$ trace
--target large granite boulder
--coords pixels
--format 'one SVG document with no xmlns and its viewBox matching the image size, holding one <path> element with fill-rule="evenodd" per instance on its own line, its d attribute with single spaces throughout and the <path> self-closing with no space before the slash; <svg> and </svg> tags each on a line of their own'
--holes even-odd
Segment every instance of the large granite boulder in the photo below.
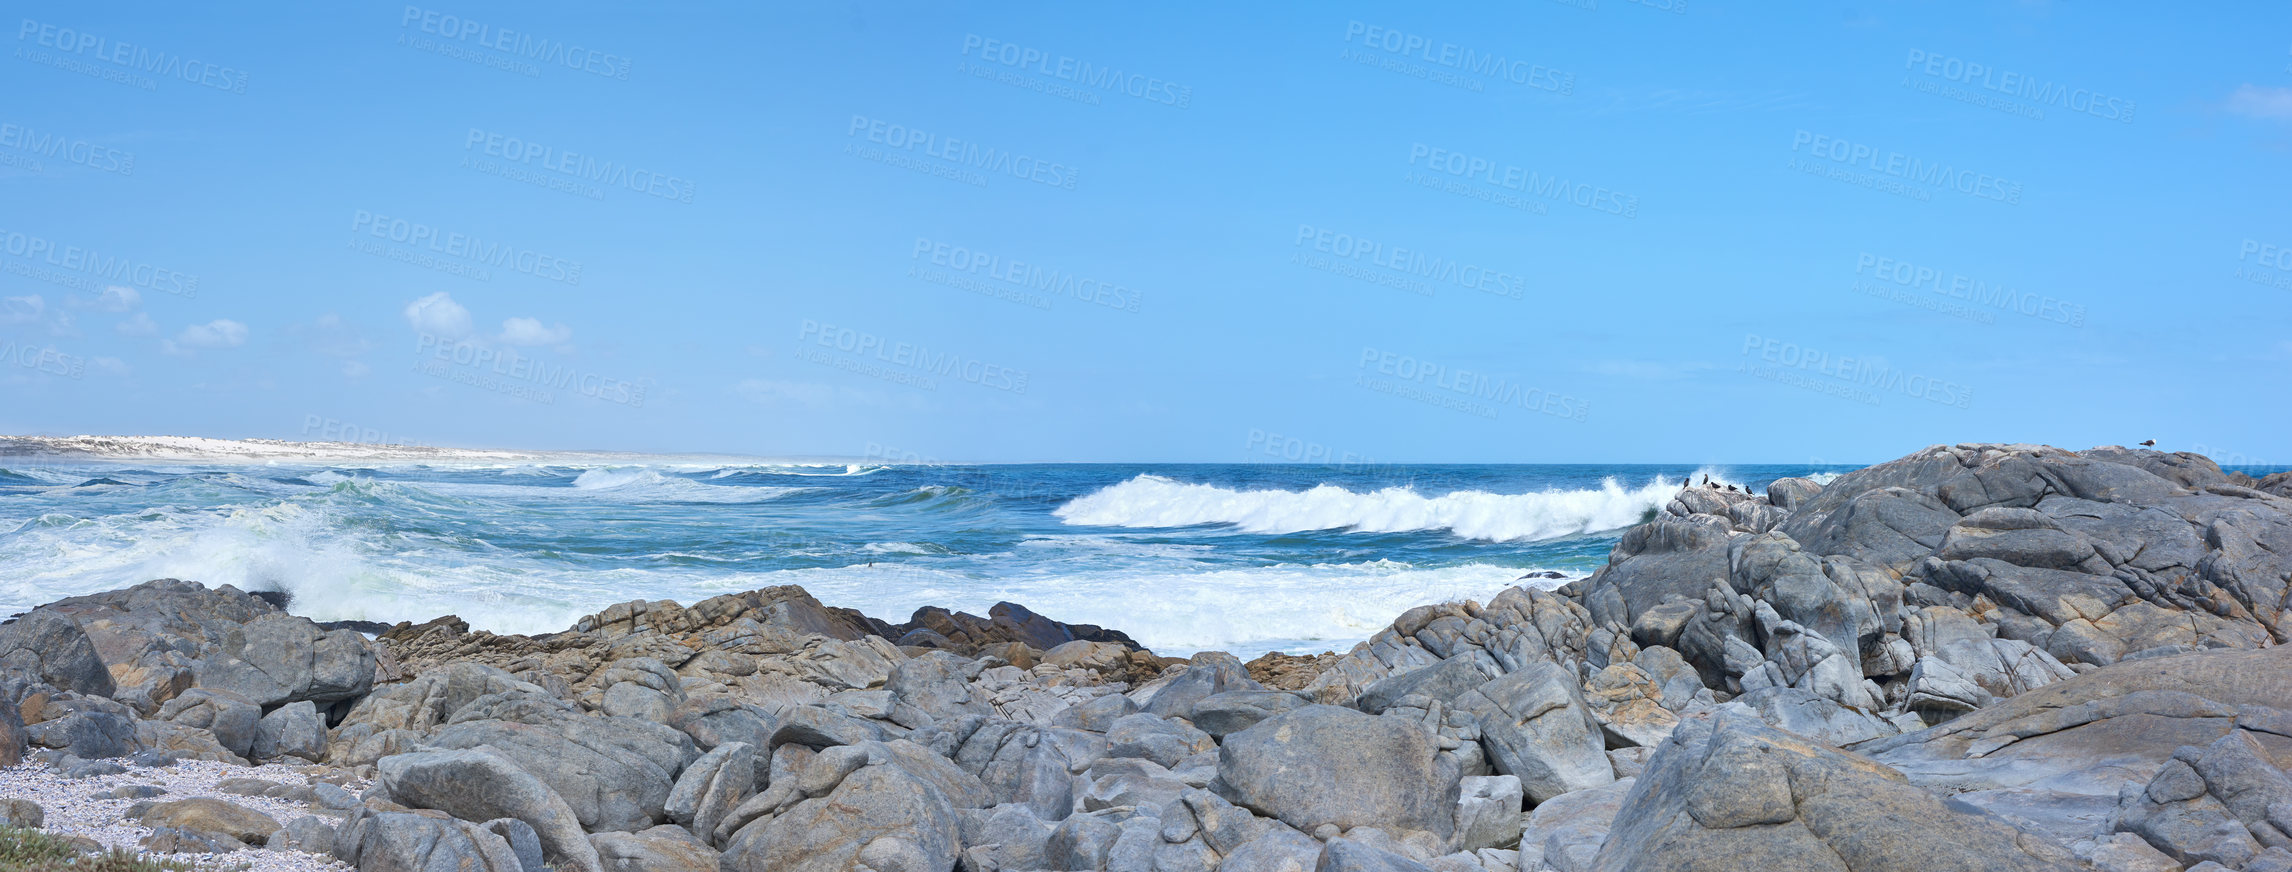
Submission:
<svg viewBox="0 0 2292 872">
<path fill-rule="evenodd" d="M 483 749 L 499 755 L 547 785 L 571 807 L 585 830 L 639 831 L 666 821 L 665 805 L 677 776 L 698 754 L 689 736 L 672 728 L 642 719 L 591 716 L 526 698 L 496 710 L 482 710 L 483 700 L 462 713 L 494 716 L 457 722 L 440 728 L 424 741 L 424 747 L 440 750 Z"/>
<path fill-rule="evenodd" d="M 550 787 L 509 760 L 486 750 L 457 750 L 405 754 L 382 758 L 377 767 L 379 785 L 392 800 L 409 807 L 441 810 L 463 820 L 480 821 L 511 817 L 531 826 L 549 861 L 576 872 L 602 872 L 600 861 L 572 808 Z"/>
<path fill-rule="evenodd" d="M 333 848 L 334 857 L 364 872 L 528 872 L 508 842 L 496 833 L 479 824 L 458 820 L 442 812 L 363 808 L 355 809 L 338 831 Z"/>
<path fill-rule="evenodd" d="M 1980 811 L 1952 803 L 1912 784 L 1887 767 L 1781 732 L 1746 714 L 1724 711 L 1684 723 L 1655 755 L 1626 798 L 1595 861 L 1595 869 L 1640 872 L 1679 870 L 1880 870 L 1884 869 L 2061 870 L 2077 865 L 2066 848 Z"/>
<path fill-rule="evenodd" d="M 1927 730 L 1858 744 L 1858 751 L 1905 774 L 1916 783 L 2068 842 L 2107 835 L 2122 791 L 2150 784 L 2181 746 L 2208 747 L 2241 726 L 2273 759 L 2292 760 L 2292 714 L 2278 707 L 2292 704 L 2292 650 L 2274 648 L 2251 651 L 2225 650 L 2128 661 L 2017 695 Z"/>
<path fill-rule="evenodd" d="M 1284 713 L 1228 736 L 1219 750 L 1218 778 L 1231 802 L 1309 833 L 1321 826 L 1389 828 L 1430 832 L 1445 840 L 1453 834 L 1461 774 L 1438 764 L 1436 736 L 1417 724 L 1400 719 L 1373 716 L 1343 707 L 1314 705 Z"/>
<path fill-rule="evenodd" d="M 1483 747 L 1498 772 L 1517 776 L 1531 802 L 1541 802 L 1570 791 L 1592 788 L 1612 781 L 1615 775 L 1606 755 L 1601 724 L 1591 715 L 1576 678 L 1563 667 L 1549 662 L 1540 662 L 1486 683 L 1460 697 L 1455 707 L 1476 717 Z"/>
<path fill-rule="evenodd" d="M 842 872 L 862 868 L 891 872 L 942 872 L 953 867 L 961 844 L 960 824 L 954 805 L 932 783 L 891 765 L 867 765 L 843 777 L 829 793 L 799 802 L 776 815 L 761 817 L 744 827 L 726 846 L 721 861 L 722 872 Z"/>
<path fill-rule="evenodd" d="M 36 609 L 0 625 L 0 669 L 29 675 L 58 688 L 91 695 L 110 696 L 116 689 L 111 674 L 92 643 L 76 621 L 62 614 L 45 609 Z"/>
</svg>

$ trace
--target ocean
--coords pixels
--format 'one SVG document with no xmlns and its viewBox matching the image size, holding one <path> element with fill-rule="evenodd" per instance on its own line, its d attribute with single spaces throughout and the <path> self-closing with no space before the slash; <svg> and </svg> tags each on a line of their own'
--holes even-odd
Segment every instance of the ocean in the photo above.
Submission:
<svg viewBox="0 0 2292 872">
<path fill-rule="evenodd" d="M 1782 476 L 1830 478 L 1852 466 L 1473 465 L 1369 466 L 1133 464 L 959 465 L 831 465 L 661 458 L 611 463 L 37 463 L 9 457 L 0 472 L 0 614 L 163 576 L 292 594 L 292 611 L 322 620 L 418 621 L 454 613 L 480 629 L 520 633 L 554 632 L 610 604 L 636 599 L 693 602 L 722 593 L 796 583 L 829 605 L 852 607 L 897 624 L 925 604 L 984 614 L 996 601 L 1015 601 L 1054 619 L 1116 627 L 1163 654 L 1344 651 L 1414 605 L 1494 595 L 1535 571 L 1564 576 L 1526 582 L 1553 587 L 1599 568 L 1620 531 L 1656 512 L 1688 477 L 1759 487 Z"/>
</svg>

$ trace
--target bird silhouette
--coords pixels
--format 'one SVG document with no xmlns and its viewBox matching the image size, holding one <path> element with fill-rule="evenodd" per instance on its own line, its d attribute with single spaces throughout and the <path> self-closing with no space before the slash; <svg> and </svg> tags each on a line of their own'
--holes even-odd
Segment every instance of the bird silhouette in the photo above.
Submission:
<svg viewBox="0 0 2292 872">
<path fill-rule="evenodd" d="M 2156 444 L 2154 439 L 2143 441 L 2137 444 L 2143 447 L 2152 447 Z"/>
</svg>

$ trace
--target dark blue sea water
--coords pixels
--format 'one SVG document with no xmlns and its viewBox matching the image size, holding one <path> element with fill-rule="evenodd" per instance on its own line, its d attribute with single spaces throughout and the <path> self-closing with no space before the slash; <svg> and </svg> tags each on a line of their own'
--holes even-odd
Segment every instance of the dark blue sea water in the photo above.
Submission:
<svg viewBox="0 0 2292 872">
<path fill-rule="evenodd" d="M 801 584 L 828 604 L 854 607 L 897 623 L 925 604 L 983 613 L 997 600 L 1017 601 L 1053 618 L 1119 627 L 1162 653 L 1344 650 L 1413 605 L 1459 598 L 1485 599 L 1534 570 L 1580 577 L 1602 564 L 1617 532 L 1657 510 L 1690 474 L 1757 488 L 1782 475 L 1832 476 L 1850 466 L 1444 465 L 1429 466 L 1145 465 L 840 466 L 666 461 L 616 465 L 302 465 L 0 464 L 0 608 L 11 612 L 58 598 L 166 576 L 292 592 L 295 611 L 320 619 L 422 620 L 451 612 L 496 632 L 552 632 L 611 603 L 635 599 L 694 600 L 767 585 Z"/>
</svg>

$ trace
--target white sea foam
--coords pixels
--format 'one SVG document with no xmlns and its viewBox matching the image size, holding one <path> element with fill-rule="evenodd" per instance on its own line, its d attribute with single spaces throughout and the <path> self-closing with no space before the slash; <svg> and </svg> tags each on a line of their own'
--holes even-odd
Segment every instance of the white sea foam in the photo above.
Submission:
<svg viewBox="0 0 2292 872">
<path fill-rule="evenodd" d="M 1553 580 L 1518 581 L 1527 569 L 1481 564 L 1426 568 L 1389 560 L 1205 570 L 1176 552 L 1129 567 L 1048 562 L 1025 574 L 984 580 L 970 571 L 898 563 L 732 573 L 710 567 L 670 570 L 578 565 L 499 551 L 467 552 L 440 542 L 389 536 L 343 523 L 335 506 L 287 503 L 224 513 L 167 511 L 160 517 L 34 520 L 18 530 L 0 556 L 0 613 L 13 613 L 56 598 L 124 587 L 152 578 L 173 577 L 293 594 L 293 611 L 316 619 L 415 620 L 455 613 L 479 629 L 528 634 L 557 631 L 610 604 L 633 599 L 673 599 L 689 603 L 717 594 L 783 584 L 801 584 L 823 601 L 898 622 L 926 604 L 983 614 L 997 601 L 1010 600 L 1060 620 L 1114 627 L 1166 655 L 1216 649 L 1251 657 L 1269 650 L 1346 650 L 1415 605 L 1463 599 L 1486 600 L 1514 584 L 1558 585 Z M 866 550 L 899 554 L 904 542 Z"/>
<path fill-rule="evenodd" d="M 760 502 L 802 490 L 807 488 L 712 485 L 651 469 L 601 467 L 586 470 L 576 477 L 570 486 L 577 491 L 613 491 L 612 497 L 617 500 L 632 501 L 705 502 L 728 503 Z"/>
<path fill-rule="evenodd" d="M 1629 489 L 1610 478 L 1597 490 L 1558 490 L 1520 494 L 1500 494 L 1469 490 L 1431 496 L 1401 486 L 1360 493 L 1326 483 L 1305 491 L 1239 490 L 1213 485 L 1185 483 L 1161 476 L 1144 474 L 1065 503 L 1054 514 L 1070 525 L 1125 527 L 1181 527 L 1208 524 L 1230 524 L 1250 533 L 1271 534 L 1340 529 L 1362 532 L 1446 531 L 1463 538 L 1491 541 L 1530 541 L 1618 529 L 1640 522 L 1650 510 L 1659 509 L 1678 492 L 1682 484 L 1659 477 L 1645 486 Z"/>
<path fill-rule="evenodd" d="M 1484 602 L 1513 585 L 1555 587 L 1571 579 L 1519 581 L 1526 569 L 1480 564 L 1425 569 L 1390 560 L 1341 564 L 1281 565 L 1208 571 L 1161 571 L 1145 568 L 1068 572 L 998 580 L 989 587 L 964 574 L 908 565 L 791 570 L 745 578 L 723 589 L 736 590 L 743 584 L 800 584 L 823 601 L 851 607 L 895 622 L 905 620 L 917 606 L 935 605 L 984 615 L 995 602 L 1007 599 L 1064 622 L 1096 624 L 1121 630 L 1161 654 L 1182 655 L 1204 650 L 1224 650 L 1246 659 L 1273 649 L 1294 652 L 1343 651 L 1379 631 L 1410 607 L 1468 599 Z"/>
</svg>

